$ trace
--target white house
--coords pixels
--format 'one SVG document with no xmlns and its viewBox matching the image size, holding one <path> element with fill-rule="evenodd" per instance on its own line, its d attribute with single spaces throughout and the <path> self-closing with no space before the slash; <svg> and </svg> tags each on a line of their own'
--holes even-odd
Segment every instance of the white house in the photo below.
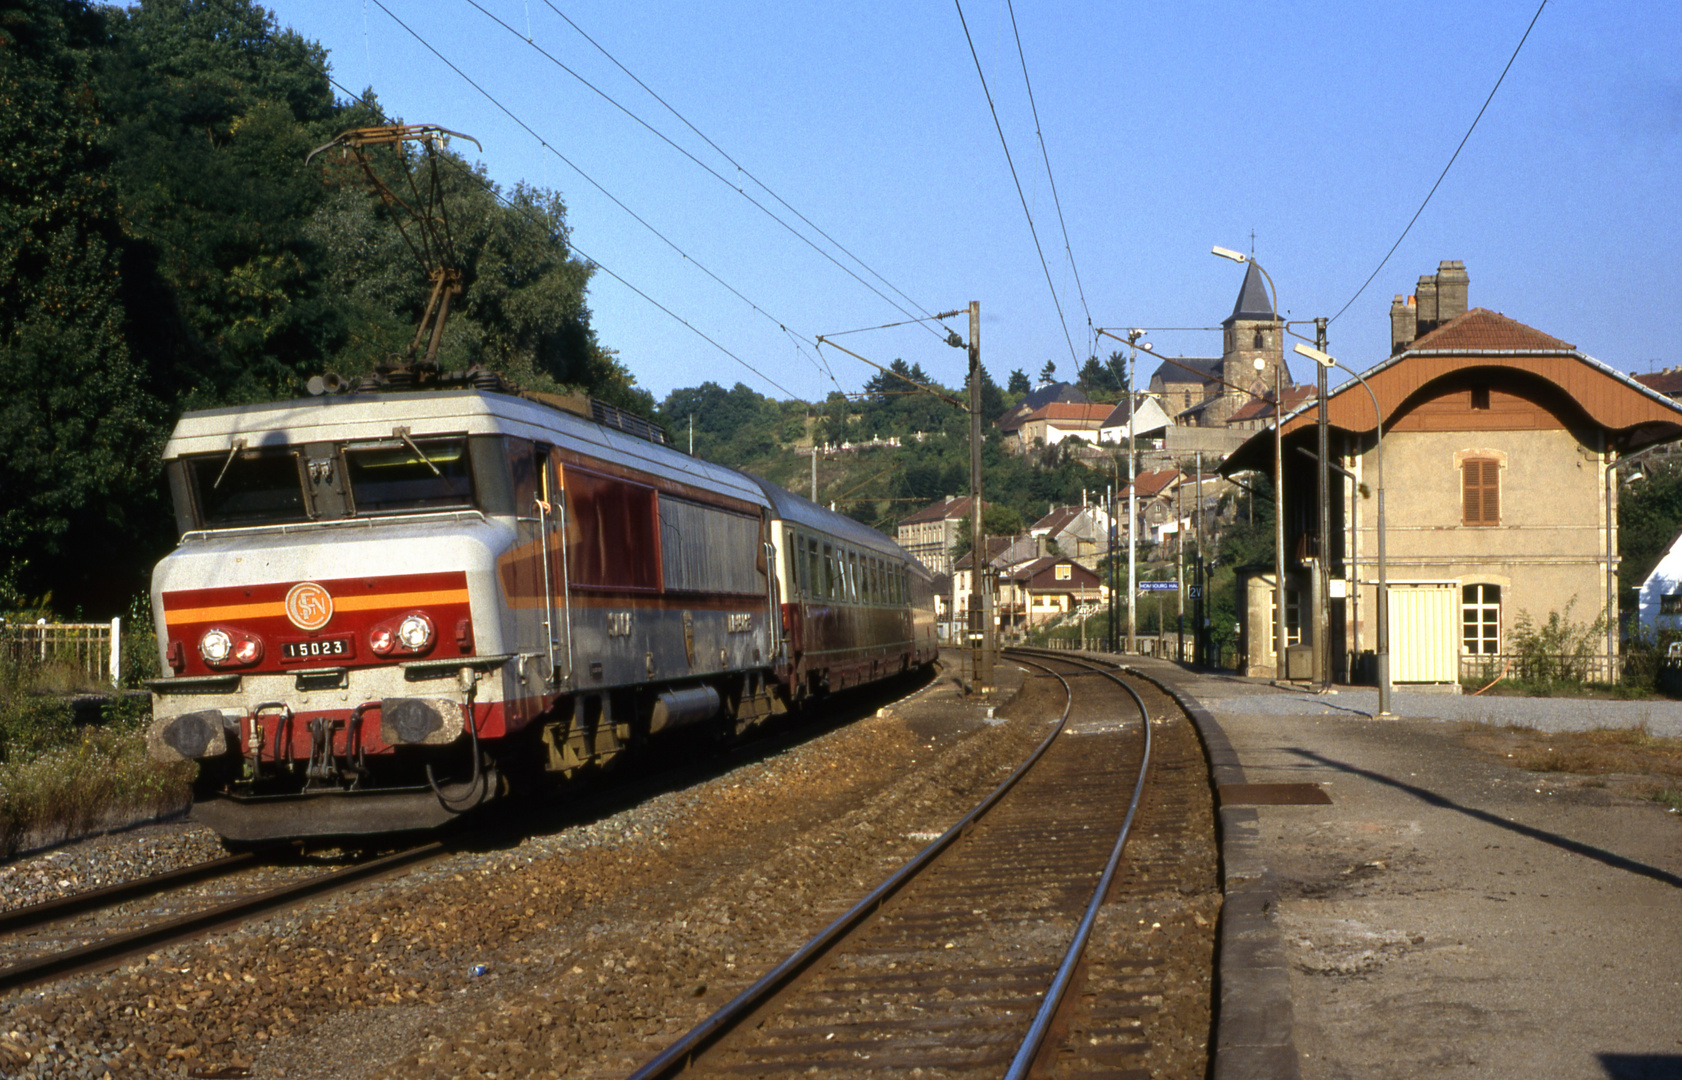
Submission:
<svg viewBox="0 0 1682 1080">
<path fill-rule="evenodd" d="M 1155 395 L 1140 395 L 1142 400 L 1137 409 L 1136 419 L 1129 416 L 1129 405 L 1125 401 L 1117 405 L 1103 422 L 1099 430 L 1098 443 L 1123 444 L 1128 440 L 1131 418 L 1135 441 L 1142 439 L 1160 439 L 1165 429 L 1174 427 L 1174 422 L 1164 410 Z"/>
</svg>

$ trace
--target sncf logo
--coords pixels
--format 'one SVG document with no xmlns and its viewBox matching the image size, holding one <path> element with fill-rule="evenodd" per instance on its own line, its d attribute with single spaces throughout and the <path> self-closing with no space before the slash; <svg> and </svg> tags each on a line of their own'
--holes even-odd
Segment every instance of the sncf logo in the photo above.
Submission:
<svg viewBox="0 0 1682 1080">
<path fill-rule="evenodd" d="M 285 597 L 285 609 L 290 622 L 303 631 L 316 631 L 328 624 L 334 612 L 332 598 L 325 588 L 313 582 L 303 582 L 292 587 Z"/>
</svg>

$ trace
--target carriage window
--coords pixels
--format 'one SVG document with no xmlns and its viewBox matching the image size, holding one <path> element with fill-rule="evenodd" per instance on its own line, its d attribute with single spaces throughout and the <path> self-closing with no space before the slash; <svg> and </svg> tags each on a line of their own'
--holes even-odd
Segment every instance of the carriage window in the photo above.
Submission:
<svg viewBox="0 0 1682 1080">
<path fill-rule="evenodd" d="M 507 442 L 507 453 L 514 496 L 514 513 L 516 517 L 533 518 L 537 512 L 536 502 L 540 494 L 539 481 L 543 455 L 530 440 L 509 438 Z"/>
<path fill-rule="evenodd" d="M 819 553 L 818 541 L 814 538 L 807 538 L 807 561 L 809 569 L 808 587 L 810 596 L 817 596 L 823 581 Z"/>
<path fill-rule="evenodd" d="M 824 596 L 831 599 L 839 597 L 839 583 L 835 555 L 830 545 L 824 544 L 823 549 L 824 583 Z"/>
<path fill-rule="evenodd" d="M 569 575 L 574 585 L 656 590 L 660 585 L 659 526 L 654 489 L 566 466 L 563 471 Z"/>
<path fill-rule="evenodd" d="M 847 559 L 848 574 L 847 578 L 848 584 L 847 597 L 849 601 L 856 602 L 860 599 L 859 576 L 859 564 L 857 554 L 853 552 L 847 552 Z"/>
<path fill-rule="evenodd" d="M 203 524 L 209 528 L 308 521 L 297 453 L 290 449 L 279 451 L 240 451 L 190 459 L 191 471 Z"/>
<path fill-rule="evenodd" d="M 344 461 L 357 514 L 434 510 L 473 506 L 473 490 L 465 437 L 440 440 L 424 440 L 345 448 Z"/>
<path fill-rule="evenodd" d="M 785 548 L 787 555 L 791 589 L 798 596 L 806 591 L 806 568 L 803 556 L 804 546 L 797 534 L 792 530 L 787 530 Z"/>
</svg>

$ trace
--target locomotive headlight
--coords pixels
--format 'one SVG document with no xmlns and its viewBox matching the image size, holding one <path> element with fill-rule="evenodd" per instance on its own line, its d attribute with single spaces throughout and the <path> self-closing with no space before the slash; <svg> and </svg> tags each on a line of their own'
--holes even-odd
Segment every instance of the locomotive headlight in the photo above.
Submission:
<svg viewBox="0 0 1682 1080">
<path fill-rule="evenodd" d="M 242 637 L 233 645 L 232 654 L 234 663 L 244 665 L 255 663 L 263 656 L 263 647 L 261 641 L 253 637 Z"/>
<path fill-rule="evenodd" d="M 390 626 L 381 626 L 374 629 L 370 634 L 370 647 L 373 652 L 382 656 L 389 655 L 393 650 L 396 644 L 396 638 Z"/>
<path fill-rule="evenodd" d="M 233 642 L 231 636 L 224 630 L 214 628 L 205 632 L 200 641 L 201 656 L 210 664 L 222 664 L 228 660 L 233 650 Z"/>
<path fill-rule="evenodd" d="M 402 647 L 410 651 L 418 652 L 426 648 L 432 643 L 434 631 L 431 621 L 424 615 L 416 613 L 404 617 L 397 629 L 397 638 Z"/>
</svg>

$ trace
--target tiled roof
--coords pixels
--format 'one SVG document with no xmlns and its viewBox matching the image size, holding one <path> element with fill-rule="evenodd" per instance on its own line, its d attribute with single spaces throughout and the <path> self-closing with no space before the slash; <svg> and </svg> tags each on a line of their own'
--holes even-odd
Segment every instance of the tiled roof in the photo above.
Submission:
<svg viewBox="0 0 1682 1080">
<path fill-rule="evenodd" d="M 1262 277 L 1255 263 L 1251 262 L 1247 264 L 1245 277 L 1233 311 L 1224 324 L 1239 320 L 1274 319 L 1273 307 Z"/>
<path fill-rule="evenodd" d="M 1040 386 L 1030 390 L 1024 398 L 1022 403 L 1032 411 L 1052 402 L 1077 403 L 1086 403 L 1088 398 L 1078 387 L 1066 382 L 1057 382 Z"/>
<path fill-rule="evenodd" d="M 1265 398 L 1252 400 L 1248 402 L 1228 418 L 1227 423 L 1231 424 L 1271 417 L 1275 415 L 1274 404 L 1271 393 Z M 1313 396 L 1315 391 L 1313 387 L 1304 385 L 1286 388 L 1284 392 L 1285 409 L 1287 413 L 1293 412 Z"/>
<path fill-rule="evenodd" d="M 969 512 L 970 500 L 969 496 L 961 496 L 953 499 L 939 501 L 900 520 L 898 525 L 911 525 L 949 519 L 955 520 L 963 517 Z"/>
<path fill-rule="evenodd" d="M 1149 471 L 1139 474 L 1136 479 L 1138 498 L 1149 498 L 1159 494 L 1184 475 L 1175 469 Z M 1127 490 L 1123 488 L 1120 494 L 1124 498 Z"/>
<path fill-rule="evenodd" d="M 1110 413 L 1113 407 L 1107 404 L 1098 404 L 1063 402 L 1051 402 L 1037 409 L 1026 418 L 1030 421 L 1035 420 L 1088 422 L 1101 423 Z"/>
<path fill-rule="evenodd" d="M 1084 508 L 1071 506 L 1054 508 L 1030 527 L 1030 532 L 1034 534 L 1049 533 L 1055 533 L 1066 526 L 1081 514 Z"/>
<path fill-rule="evenodd" d="M 1171 360 L 1164 359 L 1146 384 L 1159 378 L 1166 384 L 1175 383 L 1180 384 L 1207 381 L 1220 377 L 1223 366 L 1223 357 L 1198 358 L 1194 357 L 1176 357 Z"/>
<path fill-rule="evenodd" d="M 1414 341 L 1406 351 L 1415 353 L 1442 351 L 1494 352 L 1571 352 L 1575 346 L 1498 313 L 1482 308 L 1473 308 Z"/>
<path fill-rule="evenodd" d="M 1674 397 L 1682 393 L 1682 368 L 1674 368 L 1654 373 L 1632 375 L 1635 381 L 1659 393 Z"/>
</svg>

